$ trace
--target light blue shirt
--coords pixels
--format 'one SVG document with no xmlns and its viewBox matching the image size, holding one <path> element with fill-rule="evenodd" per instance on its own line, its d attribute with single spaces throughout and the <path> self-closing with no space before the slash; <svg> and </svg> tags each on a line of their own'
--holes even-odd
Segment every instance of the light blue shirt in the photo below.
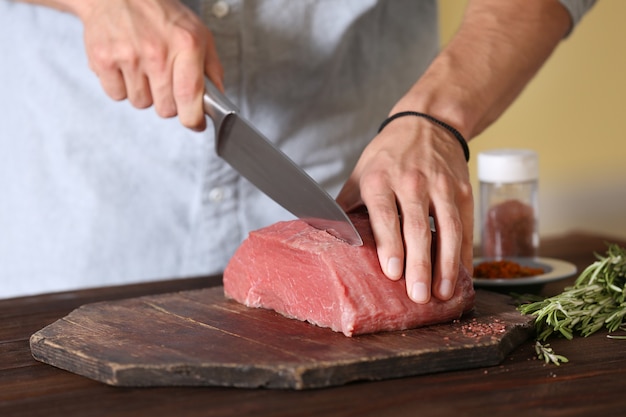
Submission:
<svg viewBox="0 0 626 417">
<path fill-rule="evenodd" d="M 114 102 L 105 95 L 95 75 L 89 70 L 83 44 L 81 23 L 76 17 L 46 8 L 0 0 L 0 298 L 79 288 L 219 273 L 249 231 L 292 217 L 215 156 L 211 124 L 204 133 L 195 133 L 182 127 L 176 119 L 160 119 L 152 109 L 136 110 L 127 102 Z M 212 30 L 225 71 L 226 92 L 247 118 L 335 196 L 361 153 L 396 100 L 416 81 L 438 51 L 436 0 L 257 0 L 188 1 Z"/>
</svg>

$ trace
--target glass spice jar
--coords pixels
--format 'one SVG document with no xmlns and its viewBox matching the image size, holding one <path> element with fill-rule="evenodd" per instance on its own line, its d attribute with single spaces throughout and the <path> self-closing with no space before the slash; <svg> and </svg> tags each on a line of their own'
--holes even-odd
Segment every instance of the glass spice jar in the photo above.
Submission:
<svg viewBox="0 0 626 417">
<path fill-rule="evenodd" d="M 521 149 L 498 149 L 479 153 L 478 158 L 478 178 L 480 182 L 480 209 L 481 255 L 486 258 L 501 259 L 515 257 L 537 257 L 539 244 L 538 223 L 538 159 L 536 151 Z"/>
</svg>

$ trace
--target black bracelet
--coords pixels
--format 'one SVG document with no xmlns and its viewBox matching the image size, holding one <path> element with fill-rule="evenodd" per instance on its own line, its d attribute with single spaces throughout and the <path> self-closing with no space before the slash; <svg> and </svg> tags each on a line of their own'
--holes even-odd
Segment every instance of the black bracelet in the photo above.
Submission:
<svg viewBox="0 0 626 417">
<path fill-rule="evenodd" d="M 395 119 L 406 116 L 413 116 L 422 117 L 442 127 L 452 133 L 457 140 L 460 144 L 462 146 L 466 161 L 469 161 L 470 155 L 469 146 L 468 148 L 467 142 L 460 132 L 456 129 L 448 124 L 434 117 L 427 114 L 413 111 L 405 111 L 394 114 L 383 121 L 378 130 L 378 134 L 383 130 L 385 126 Z"/>
</svg>

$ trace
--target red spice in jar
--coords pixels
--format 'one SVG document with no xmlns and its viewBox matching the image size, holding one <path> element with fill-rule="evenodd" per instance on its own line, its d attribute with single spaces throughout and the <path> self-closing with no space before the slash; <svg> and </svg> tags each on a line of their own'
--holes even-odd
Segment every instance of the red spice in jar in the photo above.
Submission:
<svg viewBox="0 0 626 417">
<path fill-rule="evenodd" d="M 513 261 L 505 260 L 499 260 L 497 261 L 486 261 L 480 263 L 474 267 L 474 278 L 481 278 L 493 279 L 497 278 L 519 278 L 539 275 L 545 272 L 542 268 L 525 267 Z"/>
<path fill-rule="evenodd" d="M 494 258 L 509 257 L 530 257 L 536 255 L 535 235 L 535 213 L 531 206 L 515 199 L 511 199 L 493 206 L 487 211 L 482 232 L 482 256 Z"/>
</svg>

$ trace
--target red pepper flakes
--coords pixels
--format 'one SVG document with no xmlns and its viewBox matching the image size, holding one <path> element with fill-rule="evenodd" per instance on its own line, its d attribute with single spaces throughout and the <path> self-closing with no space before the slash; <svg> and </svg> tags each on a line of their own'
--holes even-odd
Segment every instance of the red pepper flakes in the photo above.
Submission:
<svg viewBox="0 0 626 417">
<path fill-rule="evenodd" d="M 536 248 L 534 243 L 535 225 L 535 214 L 532 206 L 526 204 L 518 200 L 507 200 L 490 208 L 486 215 L 482 238 L 483 243 L 482 256 L 487 257 L 526 257 L 535 256 L 536 252 Z"/>
<path fill-rule="evenodd" d="M 503 334 L 506 330 L 506 326 L 500 319 L 495 319 L 489 322 L 480 322 L 475 318 L 473 318 L 469 321 L 465 322 L 461 328 L 461 332 L 464 336 L 475 339 L 488 336 L 496 340 L 497 335 Z"/>
<path fill-rule="evenodd" d="M 517 278 L 535 276 L 545 273 L 542 268 L 536 268 L 521 266 L 520 264 L 513 261 L 505 260 L 499 260 L 497 261 L 488 261 L 482 262 L 474 267 L 474 278 L 481 278 L 491 279 L 500 278 Z"/>
</svg>

